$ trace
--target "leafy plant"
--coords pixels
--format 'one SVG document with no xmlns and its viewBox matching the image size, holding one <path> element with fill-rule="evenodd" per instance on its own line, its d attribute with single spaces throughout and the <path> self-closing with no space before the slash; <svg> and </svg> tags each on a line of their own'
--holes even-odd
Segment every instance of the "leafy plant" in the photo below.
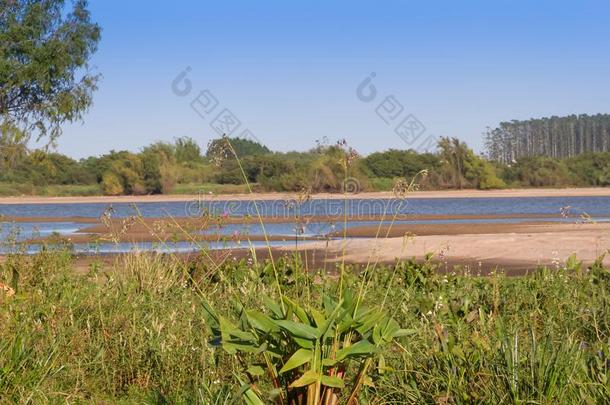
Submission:
<svg viewBox="0 0 610 405">
<path fill-rule="evenodd" d="M 382 373 L 385 369 L 385 360 L 382 352 L 398 337 L 407 335 L 409 331 L 400 328 L 399 324 L 381 308 L 358 305 L 359 300 L 352 295 L 350 290 L 345 289 L 342 297 L 338 302 L 326 294 L 322 294 L 321 305 L 304 308 L 296 302 L 284 296 L 279 303 L 265 296 L 265 311 L 247 309 L 237 303 L 238 321 L 234 322 L 215 312 L 210 305 L 204 303 L 210 328 L 214 337 L 211 343 L 238 357 L 249 383 L 243 384 L 241 392 L 247 404 L 263 404 L 262 398 L 272 399 L 277 403 L 300 404 L 336 404 L 340 398 L 347 398 L 347 403 L 354 403 L 364 384 L 373 384 L 369 373 L 373 365 Z M 265 375 L 271 383 L 267 391 L 257 384 Z"/>
</svg>

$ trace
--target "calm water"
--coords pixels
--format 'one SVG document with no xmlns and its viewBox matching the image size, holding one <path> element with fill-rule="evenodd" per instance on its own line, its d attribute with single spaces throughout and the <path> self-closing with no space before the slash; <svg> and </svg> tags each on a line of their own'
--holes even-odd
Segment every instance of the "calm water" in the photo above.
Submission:
<svg viewBox="0 0 610 405">
<path fill-rule="evenodd" d="M 293 217 L 298 211 L 304 215 L 343 215 L 345 202 L 341 200 L 309 200 L 299 207 L 293 202 L 281 200 L 259 201 L 219 201 L 196 201 L 153 203 L 137 203 L 137 211 L 132 204 L 122 203 L 109 205 L 101 203 L 91 204 L 20 204 L 0 205 L 0 215 L 10 216 L 37 217 L 84 217 L 97 218 L 111 205 L 115 217 L 124 217 L 136 215 L 138 210 L 143 217 L 159 217 L 169 215 L 176 217 L 197 216 L 204 212 L 219 214 L 257 216 L 256 207 L 263 216 L 284 216 Z M 452 198 L 414 199 L 406 201 L 391 199 L 375 199 L 371 200 L 355 199 L 348 201 L 348 213 L 354 215 L 370 215 L 381 214 L 385 211 L 394 213 L 426 215 L 469 215 L 504 214 L 558 214 L 561 207 L 572 206 L 571 212 L 578 214 L 585 212 L 593 216 L 610 216 L 610 197 L 559 197 L 523 198 Z"/>
<path fill-rule="evenodd" d="M 294 218 L 296 214 L 305 215 L 343 215 L 346 211 L 350 218 L 347 227 L 379 225 L 378 221 L 359 221 L 359 216 L 386 214 L 433 215 L 488 215 L 539 214 L 543 221 L 575 221 L 559 216 L 561 207 L 569 207 L 569 213 L 573 215 L 587 214 L 597 221 L 610 221 L 610 197 L 545 197 L 541 198 L 459 198 L 398 200 L 390 199 L 365 200 L 361 199 L 348 200 L 347 207 L 344 200 L 311 200 L 299 205 L 292 201 L 277 200 L 265 201 L 195 201 L 152 203 L 138 203 L 137 208 L 132 204 L 26 204 L 0 205 L 0 215 L 24 217 L 51 217 L 66 218 L 65 222 L 30 222 L 13 224 L 0 221 L 0 242 L 4 242 L 0 250 L 6 252 L 9 241 L 21 241 L 37 237 L 46 237 L 54 234 L 69 236 L 90 225 L 70 221 L 70 217 L 98 218 L 106 212 L 114 217 L 126 217 L 139 214 L 145 217 L 196 217 L 207 212 L 238 217 L 257 216 L 258 211 L 263 217 L 279 217 Z M 295 235 L 310 237 L 322 236 L 343 230 L 343 221 L 315 221 L 306 224 L 286 223 L 267 223 L 265 227 L 266 234 L 288 238 L 286 242 L 276 241 L 272 245 L 293 244 Z M 86 253 L 105 253 L 126 252 L 134 249 L 145 250 L 184 252 L 198 250 L 200 246 L 184 242 L 161 246 L 153 243 L 129 244 L 112 244 L 108 243 L 93 245 L 78 244 L 74 246 L 75 251 Z M 258 224 L 227 224 L 220 227 L 213 227 L 201 232 L 224 236 L 241 234 L 262 235 L 264 229 Z M 513 218 L 495 219 L 454 219 L 412 220 L 407 222 L 413 224 L 465 223 L 517 223 L 535 220 L 535 218 Z M 241 246 L 232 242 L 206 243 L 207 248 L 216 249 Z M 554 218 L 542 218 L 549 214 L 558 216 Z M 37 251 L 38 247 L 29 247 L 30 252 Z M 263 242 L 253 242 L 255 248 Z"/>
</svg>

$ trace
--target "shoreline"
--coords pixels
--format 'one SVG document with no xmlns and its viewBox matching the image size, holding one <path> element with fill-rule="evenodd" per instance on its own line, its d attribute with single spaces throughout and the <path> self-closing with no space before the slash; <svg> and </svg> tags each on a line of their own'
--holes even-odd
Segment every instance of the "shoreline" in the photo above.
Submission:
<svg viewBox="0 0 610 405">
<path fill-rule="evenodd" d="M 0 197 L 0 205 L 19 204 L 75 204 L 98 203 L 106 204 L 117 203 L 148 203 L 183 202 L 196 200 L 209 201 L 282 200 L 298 199 L 299 193 L 279 192 L 262 192 L 264 193 L 240 194 L 213 194 L 167 195 L 121 196 L 58 197 L 34 196 Z M 415 191 L 408 194 L 407 199 L 438 198 L 502 198 L 567 197 L 610 197 L 610 187 L 605 188 L 601 187 L 591 188 L 541 188 L 490 190 L 448 190 L 426 191 Z M 395 198 L 394 192 L 364 192 L 356 194 L 348 194 L 347 199 L 382 199 Z M 329 199 L 340 200 L 345 198 L 345 194 L 335 193 L 319 193 L 310 195 L 312 199 Z"/>
</svg>

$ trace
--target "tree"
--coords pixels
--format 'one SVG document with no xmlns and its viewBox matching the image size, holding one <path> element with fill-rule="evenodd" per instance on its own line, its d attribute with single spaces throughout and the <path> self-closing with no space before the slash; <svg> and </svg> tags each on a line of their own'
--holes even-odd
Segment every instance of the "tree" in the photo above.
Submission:
<svg viewBox="0 0 610 405">
<path fill-rule="evenodd" d="M 446 183 L 451 187 L 461 189 L 466 186 L 472 186 L 481 189 L 500 188 L 505 186 L 504 182 L 497 177 L 495 169 L 490 163 L 477 156 L 465 143 L 456 138 L 441 137 L 438 144 L 441 161 L 442 173 Z"/>
<path fill-rule="evenodd" d="M 202 162 L 201 150 L 199 146 L 192 138 L 188 137 L 182 137 L 176 139 L 175 144 L 175 158 L 178 163 L 198 163 Z"/>
<path fill-rule="evenodd" d="M 15 166 L 25 158 L 27 152 L 26 143 L 25 145 L 26 135 L 20 129 L 7 122 L 0 122 L 0 176 L 10 170 L 14 169 Z"/>
<path fill-rule="evenodd" d="M 271 153 L 271 150 L 266 146 L 252 140 L 241 138 L 229 138 L 225 136 L 209 141 L 206 157 L 213 160 L 234 159 L 233 153 L 231 149 L 233 149 L 238 158 L 241 159 L 247 156 L 263 155 Z"/>
<path fill-rule="evenodd" d="M 143 180 L 147 192 L 155 194 L 164 193 L 168 193 L 172 191 L 177 181 L 176 165 L 175 160 L 175 150 L 173 145 L 161 142 L 158 142 L 143 149 L 140 158 L 142 162 L 143 172 Z"/>
<path fill-rule="evenodd" d="M 99 26 L 91 21 L 86 0 L 75 0 L 70 11 L 66 13 L 66 0 L 1 0 L 0 5 L 0 119 L 22 129 L 29 135 L 36 132 L 38 140 L 48 136 L 51 142 L 60 135 L 62 123 L 78 121 L 92 104 L 92 93 L 96 90 L 99 76 L 88 72 L 88 60 L 97 48 L 101 30 Z"/>
<path fill-rule="evenodd" d="M 521 158 L 535 156 L 543 156 L 555 158 L 569 158 L 585 153 L 610 151 L 610 114 L 587 115 L 583 114 L 563 117 L 554 117 L 520 121 L 502 122 L 496 129 L 488 129 L 485 135 L 485 142 L 488 158 L 507 164 L 513 164 Z"/>
<path fill-rule="evenodd" d="M 467 145 L 456 138 L 441 137 L 438 143 L 441 161 L 445 170 L 445 173 L 453 187 L 460 189 L 463 188 L 465 173 L 465 159 L 468 154 L 468 149 Z"/>
<path fill-rule="evenodd" d="M 391 149 L 383 152 L 375 152 L 367 156 L 364 160 L 364 165 L 373 177 L 390 178 L 395 178 L 399 177 L 409 179 L 413 177 L 422 170 L 431 170 L 439 167 L 439 160 L 437 156 L 429 153 L 425 153 L 419 154 L 412 150 L 399 150 Z"/>
</svg>

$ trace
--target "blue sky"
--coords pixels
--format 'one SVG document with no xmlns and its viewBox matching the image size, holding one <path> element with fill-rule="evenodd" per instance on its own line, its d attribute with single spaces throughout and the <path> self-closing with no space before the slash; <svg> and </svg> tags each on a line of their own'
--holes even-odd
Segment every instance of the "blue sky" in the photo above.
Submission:
<svg viewBox="0 0 610 405">
<path fill-rule="evenodd" d="M 66 127 L 57 149 L 77 158 L 116 149 L 137 150 L 150 142 L 190 135 L 204 147 L 216 134 L 209 124 L 227 108 L 241 124 L 232 135 L 248 130 L 273 150 L 304 150 L 314 146 L 316 140 L 326 137 L 332 142 L 344 138 L 362 154 L 390 148 L 420 147 L 415 143 L 408 145 L 394 130 L 405 117 L 414 116 L 426 129 L 418 140 L 431 136 L 456 136 L 481 152 L 484 129 L 506 120 L 577 113 L 610 112 L 610 26 L 607 22 L 610 4 L 602 1 L 306 1 L 223 1 L 207 2 L 197 1 L 89 0 L 93 17 L 103 28 L 102 42 L 91 63 L 103 77 L 91 111 L 85 117 L 85 122 Z M 209 114 L 198 115 L 190 105 L 206 89 L 218 103 Z M 187 66 L 191 69 L 187 77 L 192 86 L 189 95 L 179 96 L 172 91 L 172 82 Z M 364 102 L 356 96 L 357 87 L 374 71 L 375 100 Z M 386 99 L 385 109 L 387 124 L 375 110 Z M 402 106 L 387 107 L 388 95 Z"/>
</svg>

